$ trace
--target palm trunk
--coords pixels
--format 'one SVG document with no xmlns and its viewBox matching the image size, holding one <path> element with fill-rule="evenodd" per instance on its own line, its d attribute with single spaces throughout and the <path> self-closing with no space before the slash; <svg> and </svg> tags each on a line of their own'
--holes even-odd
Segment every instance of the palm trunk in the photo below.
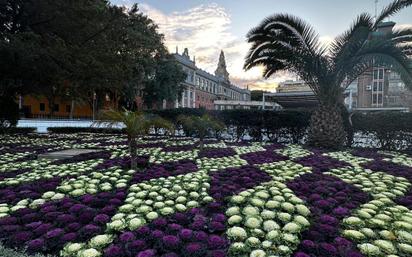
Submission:
<svg viewBox="0 0 412 257">
<path fill-rule="evenodd" d="M 314 112 L 311 117 L 310 123 L 309 134 L 309 138 L 308 142 L 311 146 L 327 148 L 337 149 L 341 148 L 344 144 L 346 139 L 346 134 L 342 118 L 342 115 L 338 106 L 336 105 L 329 105 L 321 104 Z"/>
<path fill-rule="evenodd" d="M 137 154 L 137 146 L 136 139 L 134 137 L 130 137 L 129 135 L 129 150 L 131 158 L 131 169 L 136 170 L 137 168 L 137 162 L 136 158 Z"/>
<path fill-rule="evenodd" d="M 71 102 L 70 117 L 70 119 L 73 119 L 74 112 L 75 102 L 73 99 Z"/>
<path fill-rule="evenodd" d="M 200 151 L 202 151 L 204 147 L 204 139 L 205 138 L 201 137 L 199 139 L 199 147 Z"/>
</svg>

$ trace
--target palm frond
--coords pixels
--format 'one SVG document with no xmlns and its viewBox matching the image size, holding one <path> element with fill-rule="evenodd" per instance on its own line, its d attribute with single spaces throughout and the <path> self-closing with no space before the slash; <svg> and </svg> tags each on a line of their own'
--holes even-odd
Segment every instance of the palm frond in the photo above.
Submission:
<svg viewBox="0 0 412 257">
<path fill-rule="evenodd" d="M 397 13 L 403 9 L 412 5 L 412 0 L 395 0 L 383 9 L 379 15 L 377 16 L 374 24 L 374 28 L 377 28 L 378 24 L 382 22 L 385 19 Z"/>
</svg>

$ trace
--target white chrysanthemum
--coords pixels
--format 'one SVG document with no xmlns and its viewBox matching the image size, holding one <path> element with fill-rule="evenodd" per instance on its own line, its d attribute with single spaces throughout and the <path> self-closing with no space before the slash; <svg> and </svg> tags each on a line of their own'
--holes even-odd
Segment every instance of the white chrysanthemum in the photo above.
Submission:
<svg viewBox="0 0 412 257">
<path fill-rule="evenodd" d="M 244 229 L 240 227 L 236 227 L 236 226 L 229 229 L 228 228 L 227 234 L 229 238 L 232 238 L 236 240 L 243 240 L 247 238 L 247 234 L 245 230 L 246 229 Z"/>
<path fill-rule="evenodd" d="M 410 255 L 412 255 L 412 246 L 408 244 L 402 243 L 397 245 L 399 246 L 398 247 L 401 251 Z"/>
<path fill-rule="evenodd" d="M 91 248 L 92 249 L 87 249 L 83 251 L 80 252 L 80 257 L 97 257 L 101 256 L 101 253 L 95 249 Z"/>
<path fill-rule="evenodd" d="M 377 246 L 384 252 L 388 254 L 396 254 L 397 252 L 395 247 L 392 242 L 385 240 L 376 240 L 372 243 Z"/>
<path fill-rule="evenodd" d="M 286 211 L 289 213 L 293 213 L 295 209 L 294 205 L 288 202 L 285 202 L 281 204 L 281 207 Z"/>
<path fill-rule="evenodd" d="M 105 246 L 111 243 L 113 237 L 110 235 L 98 235 L 94 237 L 90 240 L 90 246 L 94 248 L 100 248 Z"/>
<path fill-rule="evenodd" d="M 271 220 L 267 220 L 263 222 L 263 229 L 267 232 L 269 232 L 273 230 L 277 230 L 281 228 L 280 227 L 275 221 Z"/>
<path fill-rule="evenodd" d="M 248 217 L 246 220 L 245 225 L 246 227 L 254 229 L 255 228 L 259 228 L 261 224 L 261 220 L 257 219 L 259 218 L 253 217 Z"/>
<path fill-rule="evenodd" d="M 242 211 L 246 216 L 250 216 L 257 215 L 259 214 L 259 210 L 256 207 L 249 206 L 245 207 Z"/>
<path fill-rule="evenodd" d="M 231 216 L 228 220 L 228 224 L 232 225 L 237 224 L 241 222 L 242 222 L 242 217 L 238 215 L 235 215 Z"/>
<path fill-rule="evenodd" d="M 259 239 L 255 237 L 250 237 L 246 240 L 246 244 L 251 247 L 253 248 L 257 248 L 259 247 L 261 243 Z"/>
<path fill-rule="evenodd" d="M 245 200 L 246 199 L 242 196 L 238 195 L 234 196 L 230 199 L 230 203 L 231 202 L 235 204 L 240 204 L 244 202 Z"/>
<path fill-rule="evenodd" d="M 293 222 L 289 222 L 291 223 L 287 223 L 283 228 L 283 230 L 291 233 L 296 233 L 300 231 L 302 227 L 297 224 Z"/>
<path fill-rule="evenodd" d="M 146 218 L 149 220 L 153 220 L 159 217 L 158 213 L 156 212 L 152 212 L 154 211 L 150 212 L 146 214 Z"/>
<path fill-rule="evenodd" d="M 64 250 L 68 253 L 76 253 L 80 251 L 84 245 L 85 244 L 77 243 L 69 243 L 65 248 Z"/>
<path fill-rule="evenodd" d="M 236 215 L 240 213 L 240 211 L 239 207 L 235 206 L 233 207 L 231 207 L 227 209 L 225 213 L 227 216 L 231 216 Z"/>
<path fill-rule="evenodd" d="M 258 198 L 252 198 L 250 201 L 251 204 L 257 207 L 263 207 L 265 203 L 265 202 Z"/>
<path fill-rule="evenodd" d="M 251 252 L 250 257 L 264 257 L 266 256 L 266 252 L 262 250 L 255 250 Z"/>
<path fill-rule="evenodd" d="M 308 216 L 310 213 L 310 211 L 305 205 L 299 204 L 295 206 L 297 212 L 302 215 L 304 216 Z"/>
<path fill-rule="evenodd" d="M 350 239 L 352 239 L 356 241 L 357 241 L 365 239 L 365 235 L 362 233 L 358 231 L 354 230 L 344 230 L 343 233 L 344 236 Z"/>
<path fill-rule="evenodd" d="M 380 256 L 382 253 L 378 247 L 372 244 L 368 243 L 366 243 L 358 245 L 358 247 L 362 253 L 368 256 Z"/>
<path fill-rule="evenodd" d="M 280 236 L 280 234 L 278 230 L 273 230 L 271 231 L 266 234 L 266 238 L 271 241 L 276 241 Z"/>
</svg>

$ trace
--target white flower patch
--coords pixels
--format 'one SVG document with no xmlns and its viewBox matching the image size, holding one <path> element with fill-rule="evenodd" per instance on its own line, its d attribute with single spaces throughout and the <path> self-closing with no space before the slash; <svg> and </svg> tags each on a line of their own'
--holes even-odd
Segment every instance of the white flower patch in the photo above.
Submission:
<svg viewBox="0 0 412 257">
<path fill-rule="evenodd" d="M 273 180 L 281 182 L 286 182 L 292 180 L 297 177 L 306 173 L 309 173 L 313 171 L 310 167 L 306 167 L 300 164 L 293 162 L 289 160 L 285 160 L 287 161 L 282 161 L 270 163 L 266 163 L 259 165 L 257 165 L 260 169 L 264 171 L 273 177 Z"/>
<path fill-rule="evenodd" d="M 249 164 L 244 160 L 242 159 L 237 155 L 233 156 L 229 156 L 218 158 L 204 158 L 196 159 L 196 163 L 200 170 L 213 171 L 223 170 L 224 169 L 234 167 L 238 167 Z"/>
<path fill-rule="evenodd" d="M 293 191 L 287 188 L 285 184 L 276 181 L 272 181 L 242 192 L 230 198 L 229 206 L 226 212 L 228 219 L 228 229 L 226 234 L 231 241 L 231 245 L 229 249 L 229 255 L 234 256 L 288 256 L 296 249 L 299 243 L 299 234 L 310 226 L 309 219 L 310 211 L 301 199 L 294 195 Z"/>
<path fill-rule="evenodd" d="M 333 152 L 325 153 L 322 155 L 331 157 L 340 161 L 344 161 L 354 166 L 358 166 L 361 164 L 373 161 L 373 159 L 366 158 L 362 157 L 355 156 L 350 153 L 347 151 L 336 151 L 338 152 Z"/>
<path fill-rule="evenodd" d="M 359 167 L 343 167 L 345 168 L 333 169 L 325 173 L 329 175 L 335 176 L 350 184 L 354 185 L 358 187 L 363 191 L 368 193 L 375 199 L 384 198 L 395 199 L 405 194 L 411 185 L 408 180 L 402 177 L 398 177 L 382 172 L 375 172 L 367 169 L 363 169 Z"/>
<path fill-rule="evenodd" d="M 299 145 L 295 145 L 292 144 L 288 145 L 284 148 L 275 150 L 276 153 L 280 154 L 289 158 L 293 160 L 294 159 L 296 159 L 304 157 L 313 154 L 310 151 L 305 149 Z"/>
</svg>

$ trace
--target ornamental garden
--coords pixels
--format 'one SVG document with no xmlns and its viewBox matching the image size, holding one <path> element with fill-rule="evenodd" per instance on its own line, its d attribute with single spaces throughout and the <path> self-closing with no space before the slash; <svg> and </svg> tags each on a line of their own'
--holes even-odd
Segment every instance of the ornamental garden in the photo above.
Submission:
<svg viewBox="0 0 412 257">
<path fill-rule="evenodd" d="M 312 256 L 412 256 L 412 156 L 391 151 L 361 150 L 329 151 L 290 144 L 221 141 L 206 138 L 201 149 L 198 140 L 186 137 L 160 137 L 148 136 L 137 138 L 137 169 L 130 169 L 130 159 L 126 135 L 117 134 L 75 133 L 69 134 L 0 135 L 0 240 L 5 247 L 33 254 L 70 257 L 146 257 L 205 256 L 209 257 L 238 256 L 264 257 L 285 256 L 305 257 Z M 72 148 L 79 149 L 95 149 L 96 152 L 78 155 L 68 159 L 54 160 L 38 158 L 41 154 Z"/>
</svg>

